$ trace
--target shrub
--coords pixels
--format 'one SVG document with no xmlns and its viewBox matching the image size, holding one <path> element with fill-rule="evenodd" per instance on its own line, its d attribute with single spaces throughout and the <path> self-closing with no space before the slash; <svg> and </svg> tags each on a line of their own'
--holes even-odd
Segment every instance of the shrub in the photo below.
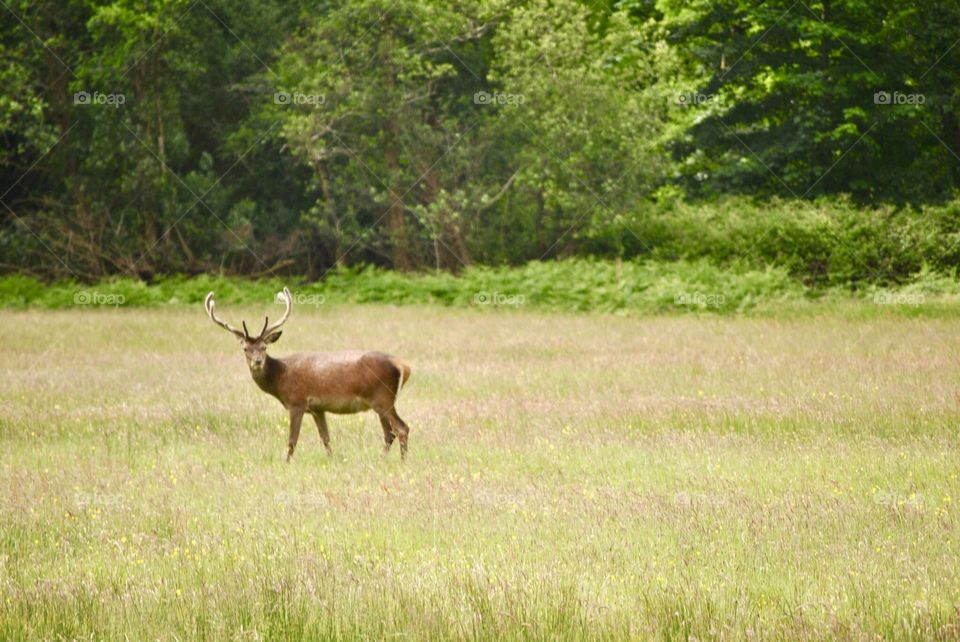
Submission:
<svg viewBox="0 0 960 642">
<path fill-rule="evenodd" d="M 791 276 L 809 285 L 897 284 L 906 282 L 927 264 L 944 270 L 960 265 L 960 201 L 916 210 L 887 207 L 864 209 L 844 199 L 822 199 L 817 201 L 775 200 L 760 203 L 744 198 L 729 198 L 709 204 L 668 203 L 634 215 L 625 223 L 635 236 L 627 248 L 633 256 L 649 256 L 666 261 L 707 259 L 720 266 L 744 264 L 758 269 L 768 265 L 782 266 Z"/>
</svg>

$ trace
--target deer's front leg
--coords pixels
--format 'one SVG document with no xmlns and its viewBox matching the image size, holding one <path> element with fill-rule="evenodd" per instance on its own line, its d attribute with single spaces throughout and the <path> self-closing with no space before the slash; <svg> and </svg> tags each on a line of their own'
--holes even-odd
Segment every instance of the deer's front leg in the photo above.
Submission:
<svg viewBox="0 0 960 642">
<path fill-rule="evenodd" d="M 288 444 L 288 449 L 287 462 L 289 463 L 294 452 L 299 436 L 304 409 L 293 406 L 290 410 L 290 426 Z"/>
</svg>

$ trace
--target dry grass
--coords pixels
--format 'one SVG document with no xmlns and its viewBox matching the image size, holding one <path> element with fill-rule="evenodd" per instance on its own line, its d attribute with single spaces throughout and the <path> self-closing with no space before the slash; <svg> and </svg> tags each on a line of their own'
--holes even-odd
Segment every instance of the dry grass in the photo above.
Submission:
<svg viewBox="0 0 960 642">
<path fill-rule="evenodd" d="M 415 366 L 399 408 L 412 428 L 410 461 L 379 458 L 381 428 L 373 415 L 332 418 L 334 460 L 327 459 L 312 425 L 306 425 L 293 464 L 283 464 L 287 422 L 279 403 L 255 390 L 235 342 L 195 309 L 0 313 L 5 343 L 0 400 L 0 639 L 302 639 L 307 638 L 686 639 L 960 638 L 960 587 L 958 407 L 960 326 L 938 320 L 611 318 L 369 306 L 297 311 L 275 351 L 376 347 L 401 355 Z"/>
</svg>

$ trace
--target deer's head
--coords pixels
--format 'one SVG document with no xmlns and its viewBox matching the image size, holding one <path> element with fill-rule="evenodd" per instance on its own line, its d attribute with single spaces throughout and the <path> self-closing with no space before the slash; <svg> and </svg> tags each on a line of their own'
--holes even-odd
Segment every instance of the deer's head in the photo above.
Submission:
<svg viewBox="0 0 960 642">
<path fill-rule="evenodd" d="M 280 329 L 289 317 L 292 307 L 292 298 L 289 289 L 285 287 L 282 294 L 286 306 L 284 314 L 279 321 L 271 325 L 268 317 L 266 317 L 261 332 L 255 336 L 250 334 L 246 325 L 245 321 L 241 321 L 242 331 L 231 326 L 217 317 L 214 311 L 214 294 L 211 290 L 205 298 L 205 308 L 210 319 L 215 323 L 232 333 L 240 342 L 243 347 L 246 361 L 251 373 L 256 375 L 262 371 L 267 362 L 266 350 L 268 345 L 273 343 L 279 339 L 282 333 Z"/>
</svg>

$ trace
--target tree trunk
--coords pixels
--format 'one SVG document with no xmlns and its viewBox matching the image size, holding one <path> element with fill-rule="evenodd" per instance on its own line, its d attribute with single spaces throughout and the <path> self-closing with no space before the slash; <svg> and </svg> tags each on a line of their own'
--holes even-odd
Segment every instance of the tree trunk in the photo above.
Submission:
<svg viewBox="0 0 960 642">
<path fill-rule="evenodd" d="M 334 230 L 333 247 L 334 263 L 336 267 L 343 267 L 344 263 L 342 247 L 342 232 L 339 219 L 336 214 L 336 209 L 330 184 L 329 175 L 326 164 L 322 162 L 318 168 L 318 172 L 320 176 L 321 189 L 324 200 L 324 210 L 326 218 Z"/>
<path fill-rule="evenodd" d="M 544 192 L 542 186 L 537 191 L 537 209 L 534 221 L 535 234 L 537 246 L 537 250 L 539 254 L 538 258 L 543 259 L 546 252 L 546 245 L 543 232 L 543 222 L 545 215 L 545 205 Z"/>
<path fill-rule="evenodd" d="M 450 211 L 447 203 L 442 201 L 442 190 L 437 173 L 429 166 L 423 173 L 425 183 L 427 187 L 427 197 L 430 203 L 438 203 L 438 223 L 441 229 L 434 231 L 435 237 L 444 236 L 446 240 L 441 242 L 442 248 L 434 251 L 444 256 L 444 264 L 448 269 L 457 270 L 470 264 L 471 257 L 459 225 L 454 216 Z"/>
<path fill-rule="evenodd" d="M 390 239 L 393 267 L 399 270 L 410 270 L 412 266 L 409 256 L 404 219 L 404 206 L 400 192 L 394 187 L 400 174 L 398 155 L 392 139 L 392 132 L 388 129 L 387 134 L 390 139 L 386 145 L 385 158 L 390 184 L 388 196 L 390 200 L 387 215 L 387 223 Z"/>
</svg>

